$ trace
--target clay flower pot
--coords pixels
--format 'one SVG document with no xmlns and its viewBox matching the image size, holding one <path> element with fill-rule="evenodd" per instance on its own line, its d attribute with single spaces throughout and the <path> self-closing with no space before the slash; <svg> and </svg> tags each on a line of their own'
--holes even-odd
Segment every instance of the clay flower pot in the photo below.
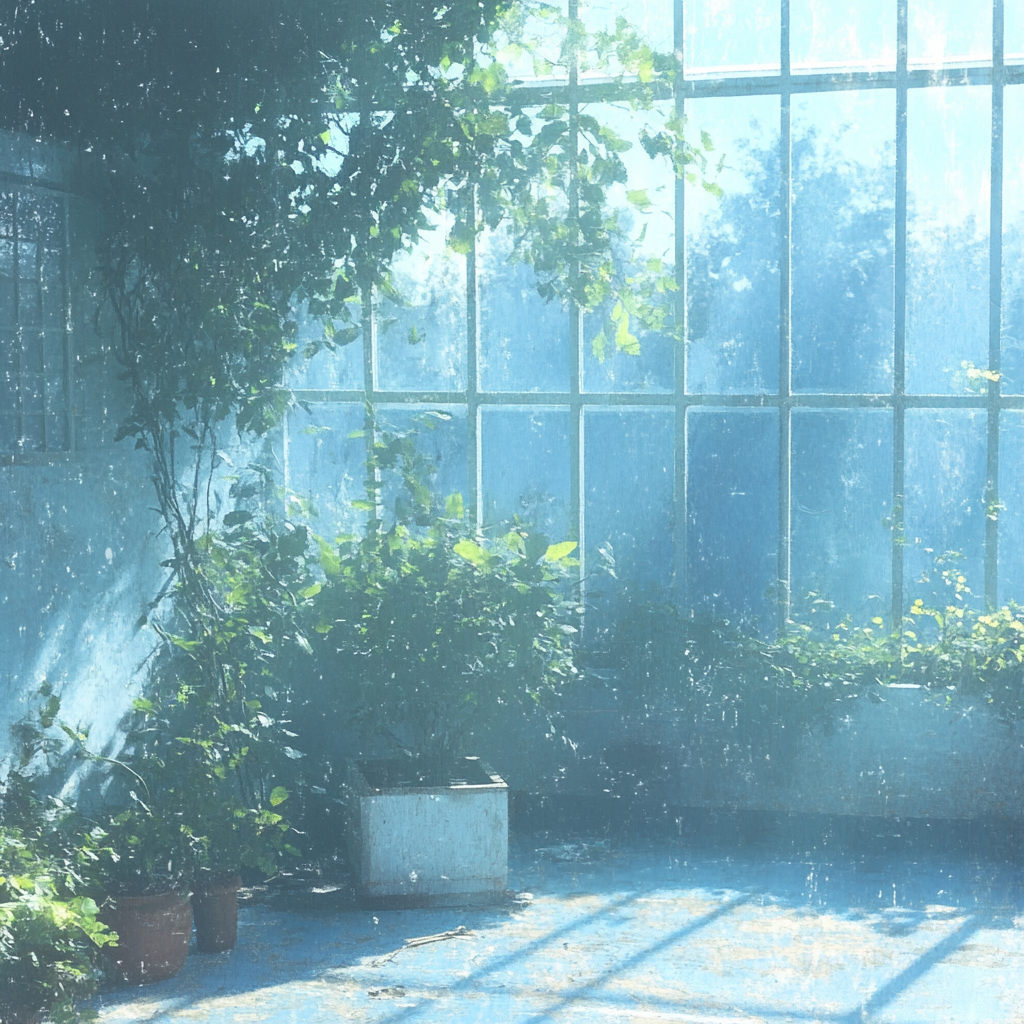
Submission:
<svg viewBox="0 0 1024 1024">
<path fill-rule="evenodd" d="M 100 916 L 102 921 L 118 934 L 118 944 L 105 950 L 115 976 L 128 985 L 148 984 L 172 977 L 180 971 L 187 957 L 192 924 L 191 908 L 187 899 L 177 892 L 136 897 L 118 897 L 113 907 L 104 909 Z"/>
<path fill-rule="evenodd" d="M 191 897 L 192 906 L 195 923 L 198 951 L 206 953 L 220 953 L 231 949 L 236 945 L 237 931 L 237 894 L 242 880 L 236 874 L 203 882 L 197 882 Z"/>
</svg>

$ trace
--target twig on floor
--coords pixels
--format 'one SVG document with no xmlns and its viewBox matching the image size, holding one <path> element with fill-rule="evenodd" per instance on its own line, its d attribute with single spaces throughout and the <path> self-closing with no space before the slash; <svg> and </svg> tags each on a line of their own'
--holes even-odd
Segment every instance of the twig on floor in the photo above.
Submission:
<svg viewBox="0 0 1024 1024">
<path fill-rule="evenodd" d="M 379 967 L 393 960 L 402 950 L 460 937 L 468 937 L 473 933 L 464 926 L 460 925 L 455 929 L 435 934 L 407 939 L 404 946 L 393 951 L 385 957 L 377 959 L 371 963 L 371 967 Z"/>
</svg>

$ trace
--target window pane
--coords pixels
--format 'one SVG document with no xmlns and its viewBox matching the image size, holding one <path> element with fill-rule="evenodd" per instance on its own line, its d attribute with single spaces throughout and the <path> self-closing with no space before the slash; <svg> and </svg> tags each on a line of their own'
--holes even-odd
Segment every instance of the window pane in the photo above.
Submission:
<svg viewBox="0 0 1024 1024">
<path fill-rule="evenodd" d="M 794 102 L 793 175 L 793 389 L 837 393 L 888 391 L 892 390 L 895 94 L 887 90 L 799 96 Z"/>
<path fill-rule="evenodd" d="M 483 518 L 485 527 L 495 526 L 518 516 L 556 542 L 569 537 L 570 479 L 569 444 L 570 422 L 568 408 L 485 407 L 481 411 L 481 448 L 483 503 Z"/>
<path fill-rule="evenodd" d="M 891 587 L 892 441 L 892 413 L 888 410 L 797 410 L 792 415 L 792 496 L 791 505 L 793 605 L 797 612 L 809 591 L 833 602 L 840 614 L 852 614 L 856 622 L 888 613 Z"/>
<path fill-rule="evenodd" d="M 377 387 L 382 390 L 463 390 L 466 386 L 466 280 L 465 257 L 450 250 L 446 244 L 446 234 L 452 227 L 451 215 L 443 215 L 434 229 L 421 233 L 420 240 L 409 252 L 401 252 L 393 263 L 393 283 L 398 295 L 397 300 L 385 299 L 378 304 L 378 350 Z"/>
<path fill-rule="evenodd" d="M 910 66 L 929 67 L 989 62 L 992 54 L 992 6 L 990 2 L 966 3 L 962 0 L 911 0 L 908 11 L 908 58 Z"/>
<path fill-rule="evenodd" d="M 893 70 L 896 62 L 896 0 L 791 0 L 791 59 L 793 70 L 827 70 L 842 69 Z"/>
<path fill-rule="evenodd" d="M 364 385 L 363 346 L 361 334 L 346 344 L 338 345 L 332 350 L 320 347 L 324 339 L 324 327 L 321 321 L 309 316 L 304 307 L 294 312 L 298 327 L 295 338 L 297 350 L 286 371 L 285 383 L 289 388 L 317 390 L 362 390 Z M 352 320 L 348 322 L 335 321 L 335 339 L 344 338 L 346 331 L 358 330 L 360 326 L 360 311 L 358 303 L 352 303 Z M 306 352 L 319 348 L 315 355 L 307 357 Z"/>
<path fill-rule="evenodd" d="M 567 66 L 560 63 L 564 33 L 562 25 L 567 17 L 568 5 L 566 0 L 550 0 L 532 10 L 523 4 L 522 12 L 524 16 L 520 24 L 514 18 L 510 24 L 514 26 L 514 39 L 510 40 L 505 32 L 498 32 L 494 41 L 502 54 L 502 62 L 510 80 L 533 81 L 540 79 L 565 79 L 568 74 Z M 514 47 L 507 46 L 510 41 L 514 43 Z"/>
<path fill-rule="evenodd" d="M 671 51 L 673 34 L 673 3 L 678 0 L 585 0 L 579 7 L 580 18 L 589 32 L 615 32 L 616 18 L 624 18 L 644 36 L 645 40 L 667 51 Z"/>
<path fill-rule="evenodd" d="M 1003 256 L 1002 265 L 1002 320 L 1001 389 L 1004 394 L 1024 395 L 1024 89 L 1018 86 L 1005 89 L 1004 98 Z"/>
<path fill-rule="evenodd" d="M 905 426 L 905 598 L 907 605 L 918 596 L 927 601 L 933 596 L 944 604 L 952 602 L 933 571 L 935 558 L 949 551 L 964 555 L 964 574 L 975 595 L 983 594 L 984 585 L 985 481 L 986 461 L 985 440 L 986 418 L 984 411 L 963 409 L 931 410 L 907 410 Z M 917 582 L 926 574 L 932 578 L 928 583 Z"/>
<path fill-rule="evenodd" d="M 604 32 L 613 34 L 616 30 L 616 18 L 624 18 L 654 50 L 671 53 L 673 47 L 674 31 L 672 6 L 677 0 L 586 0 L 579 8 L 580 17 L 587 31 L 593 33 Z M 620 73 L 620 68 L 616 63 L 602 73 Z"/>
<path fill-rule="evenodd" d="M 671 109 L 660 103 L 651 111 L 635 110 L 610 104 L 589 106 L 584 109 L 631 146 L 621 155 L 628 174 L 628 183 L 615 185 L 608 190 L 609 202 L 635 249 L 632 264 L 624 251 L 618 260 L 617 273 L 620 280 L 650 272 L 659 275 L 672 275 L 674 264 L 674 171 L 664 156 L 652 161 L 640 144 L 640 132 L 645 129 L 652 135 L 662 129 Z M 639 353 L 616 345 L 615 339 L 622 320 L 611 320 L 616 305 L 610 300 L 584 317 L 584 390 L 595 392 L 670 392 L 674 385 L 674 342 L 669 332 L 673 322 L 674 292 L 655 293 L 647 304 L 658 304 L 667 316 L 667 332 L 644 331 L 634 322 L 629 324 L 629 332 L 639 343 Z M 638 205 L 629 201 L 628 192 L 636 190 L 645 194 Z"/>
<path fill-rule="evenodd" d="M 1004 60 L 1009 63 L 1019 63 L 1024 61 L 1024 0 L 1004 0 Z"/>
<path fill-rule="evenodd" d="M 720 200 L 698 188 L 687 189 L 685 202 L 688 291 L 688 391 L 699 393 L 761 393 L 777 391 L 779 335 L 779 175 L 778 152 L 779 100 L 776 96 L 691 101 L 686 110 L 692 137 L 699 138 L 699 130 L 707 130 L 725 163 L 718 180 L 725 194 Z"/>
<path fill-rule="evenodd" d="M 606 595 L 591 623 L 601 621 L 604 614 L 613 614 L 617 604 L 615 588 L 635 586 L 641 591 L 651 586 L 667 587 L 672 580 L 673 562 L 672 537 L 674 473 L 674 410 L 623 408 L 585 411 L 584 425 L 585 534 L 587 571 L 592 577 L 591 591 L 601 591 Z M 600 575 L 601 547 L 614 553 L 616 580 Z"/>
<path fill-rule="evenodd" d="M 341 533 L 361 532 L 366 522 L 366 513 L 352 508 L 351 501 L 365 499 L 365 466 L 366 446 L 364 438 L 349 435 L 363 430 L 365 411 L 363 405 L 351 403 L 312 403 L 308 410 L 297 408 L 290 412 L 287 423 L 285 454 L 285 486 L 287 491 L 311 502 L 313 511 L 311 527 L 328 540 Z"/>
<path fill-rule="evenodd" d="M 715 74 L 755 74 L 778 73 L 780 69 L 780 51 L 781 25 L 779 0 L 687 0 L 684 6 L 685 30 L 684 73 L 688 75 Z"/>
<path fill-rule="evenodd" d="M 962 395 L 974 385 L 967 375 L 970 368 L 987 366 L 989 299 L 988 261 L 991 98 L 988 88 L 959 87 L 910 90 L 908 103 L 907 387 L 909 392 Z"/>
<path fill-rule="evenodd" d="M 459 493 L 465 500 L 468 496 L 468 446 L 467 411 L 465 406 L 402 405 L 398 406 L 378 406 L 377 413 L 379 429 L 414 433 L 417 452 L 423 457 L 425 465 L 432 470 L 427 480 L 436 508 L 443 509 L 445 500 L 450 494 Z M 382 487 L 383 518 L 386 524 L 394 520 L 397 501 L 408 503 L 397 473 Z"/>
<path fill-rule="evenodd" d="M 535 273 L 530 265 L 510 261 L 511 242 L 504 231 L 483 233 L 478 240 L 480 339 L 480 388 L 485 391 L 567 392 L 569 388 L 569 312 L 558 300 L 546 301 L 538 295 Z"/>
<path fill-rule="evenodd" d="M 688 575 L 692 607 L 700 612 L 748 620 L 761 620 L 770 629 L 775 584 L 778 573 L 778 513 L 779 439 L 777 410 L 691 409 L 688 414 L 687 499 L 689 508 L 688 537 Z"/>
</svg>

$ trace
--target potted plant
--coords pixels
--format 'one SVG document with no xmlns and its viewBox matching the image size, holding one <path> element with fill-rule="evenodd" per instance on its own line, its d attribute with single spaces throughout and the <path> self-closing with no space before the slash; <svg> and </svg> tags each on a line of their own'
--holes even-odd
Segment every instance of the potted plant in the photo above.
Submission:
<svg viewBox="0 0 1024 1024">
<path fill-rule="evenodd" d="M 128 805 L 108 812 L 105 829 L 111 853 L 101 861 L 101 879 L 106 896 L 100 908 L 100 919 L 118 935 L 118 944 L 107 951 L 108 971 L 122 983 L 132 985 L 147 984 L 170 978 L 180 971 L 187 957 L 192 928 L 192 917 L 188 896 L 191 871 L 190 839 L 174 809 L 160 806 L 148 790 L 144 798 L 132 789 Z"/>
<path fill-rule="evenodd" d="M 377 897 L 431 899 L 503 892 L 507 869 L 507 788 L 503 780 L 480 760 L 475 746 L 487 728 L 522 731 L 532 725 L 545 735 L 553 734 L 552 716 L 563 686 L 574 678 L 573 645 L 579 608 L 572 591 L 575 542 L 554 543 L 519 522 L 486 540 L 467 519 L 460 495 L 451 495 L 437 514 L 406 436 L 384 434 L 376 458 L 380 470 L 400 470 L 405 484 L 389 529 L 374 517 L 364 537 L 344 539 L 322 559 L 326 583 L 316 597 L 319 687 L 308 696 L 307 711 L 353 721 L 362 751 L 378 755 L 350 766 L 344 792 L 349 854 L 364 893 Z M 371 508 L 377 507 L 381 475 L 370 466 Z"/>
<path fill-rule="evenodd" d="M 291 828 L 278 809 L 289 796 L 287 788 L 275 785 L 263 798 L 260 775 L 256 772 L 257 706 L 247 708 L 252 722 L 232 723 L 222 704 L 203 706 L 194 693 L 165 705 L 157 688 L 151 687 L 148 696 L 135 701 L 137 754 L 150 764 L 150 786 L 157 780 L 161 806 L 173 819 L 174 834 L 164 837 L 175 842 L 175 856 L 181 863 L 180 879 L 188 882 L 198 949 L 202 952 L 222 952 L 234 947 L 237 933 L 237 895 L 245 869 L 263 878 L 276 874 L 281 858 L 299 854 L 289 840 Z M 240 734 L 247 742 L 234 742 Z"/>
</svg>

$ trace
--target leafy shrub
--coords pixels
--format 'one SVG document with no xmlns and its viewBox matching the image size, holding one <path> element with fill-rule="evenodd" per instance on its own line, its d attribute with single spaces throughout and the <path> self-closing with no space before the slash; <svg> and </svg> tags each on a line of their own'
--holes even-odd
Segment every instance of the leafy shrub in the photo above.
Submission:
<svg viewBox="0 0 1024 1024">
<path fill-rule="evenodd" d="M 97 905 L 92 896 L 103 835 L 98 830 L 86 831 L 81 820 L 57 802 L 46 808 L 32 796 L 30 779 L 13 770 L 0 791 L 0 808 L 5 823 L 0 827 L 0 1020 L 11 1022 L 30 1019 L 41 1012 L 56 1024 L 63 1024 L 94 1015 L 80 1011 L 79 1002 L 93 993 L 98 975 L 97 950 L 116 941 L 116 936 L 97 920 Z"/>
</svg>

